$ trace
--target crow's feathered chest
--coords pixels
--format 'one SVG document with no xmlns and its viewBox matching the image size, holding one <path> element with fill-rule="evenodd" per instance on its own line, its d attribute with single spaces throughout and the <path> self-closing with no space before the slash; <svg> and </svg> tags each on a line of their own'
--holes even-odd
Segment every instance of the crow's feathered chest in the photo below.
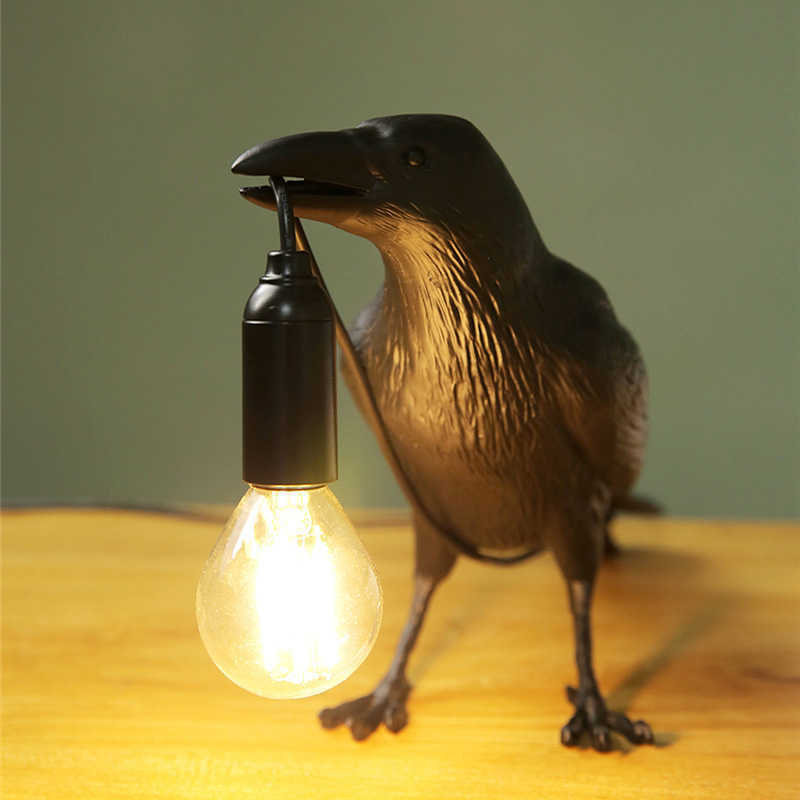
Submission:
<svg viewBox="0 0 800 800">
<path fill-rule="evenodd" d="M 369 340 L 365 349 L 369 374 L 384 415 L 398 427 L 413 430 L 421 437 L 430 432 L 440 447 L 457 448 L 465 458 L 497 458 L 510 441 L 531 425 L 537 413 L 539 371 L 534 345 L 525 334 L 514 330 L 509 324 L 468 305 L 443 302 L 429 309 L 423 323 L 402 331 L 396 321 L 389 322 L 385 333 Z"/>
<path fill-rule="evenodd" d="M 544 265 L 507 266 L 503 272 L 479 267 L 459 250 L 438 249 L 436 258 L 414 264 L 416 281 L 400 280 L 391 270 L 375 301 L 360 314 L 352 333 L 384 419 L 405 461 L 418 461 L 423 472 L 426 458 L 445 458 L 457 469 L 481 476 L 494 475 L 502 479 L 523 469 L 538 470 L 559 447 L 592 464 L 599 476 L 615 488 L 638 470 L 645 433 L 645 378 L 637 348 L 615 317 L 603 289 L 590 277 L 556 258 Z"/>
<path fill-rule="evenodd" d="M 495 468 L 510 457 L 510 449 L 532 434 L 541 395 L 543 356 L 533 333 L 532 317 L 536 314 L 532 290 L 486 279 L 458 250 L 439 251 L 442 259 L 413 264 L 419 280 L 409 284 L 390 274 L 374 302 L 360 314 L 352 333 L 385 422 L 395 434 L 422 444 L 421 449 L 431 448 L 456 454 L 473 469 Z"/>
</svg>

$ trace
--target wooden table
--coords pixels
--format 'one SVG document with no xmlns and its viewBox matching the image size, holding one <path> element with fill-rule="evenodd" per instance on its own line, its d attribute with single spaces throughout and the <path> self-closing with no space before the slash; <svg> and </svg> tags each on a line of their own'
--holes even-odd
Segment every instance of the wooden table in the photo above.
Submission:
<svg viewBox="0 0 800 800">
<path fill-rule="evenodd" d="M 414 660 L 410 726 L 397 737 L 382 729 L 365 743 L 354 743 L 346 730 L 322 731 L 314 719 L 316 709 L 369 690 L 387 664 L 404 619 L 411 588 L 412 540 L 407 523 L 383 517 L 359 526 L 384 582 L 386 614 L 382 633 L 371 657 L 353 677 L 324 696 L 298 701 L 268 701 L 244 692 L 225 679 L 210 662 L 197 635 L 194 613 L 194 583 L 219 530 L 219 522 L 152 513 L 102 510 L 8 511 L 4 516 L 4 798 L 239 798 L 589 798 L 795 798 L 800 796 L 800 623 L 798 619 L 800 525 L 626 519 L 616 529 L 627 553 L 604 569 L 598 589 L 595 618 L 597 671 L 612 704 L 649 720 L 657 734 L 657 747 L 630 748 L 605 755 L 561 748 L 557 733 L 570 712 L 562 687 L 573 678 L 570 622 L 563 585 L 548 555 L 513 568 L 491 568 L 463 561 L 439 593 Z"/>
</svg>

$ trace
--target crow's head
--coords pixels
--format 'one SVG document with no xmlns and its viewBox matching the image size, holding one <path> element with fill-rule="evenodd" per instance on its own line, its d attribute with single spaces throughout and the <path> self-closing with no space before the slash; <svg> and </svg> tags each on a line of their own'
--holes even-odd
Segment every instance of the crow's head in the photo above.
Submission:
<svg viewBox="0 0 800 800">
<path fill-rule="evenodd" d="M 469 122 L 455 116 L 416 114 L 369 119 L 354 128 L 333 132 L 303 133 L 266 142 L 243 153 L 232 165 L 233 173 L 258 176 L 279 175 L 288 178 L 289 189 L 296 216 L 325 222 L 375 242 L 379 246 L 418 245 L 422 235 L 427 241 L 438 230 L 496 241 L 531 222 L 526 207 L 503 163 L 483 135 Z M 275 210 L 275 200 L 270 186 L 249 186 L 240 190 L 243 196 L 254 203 Z"/>
</svg>

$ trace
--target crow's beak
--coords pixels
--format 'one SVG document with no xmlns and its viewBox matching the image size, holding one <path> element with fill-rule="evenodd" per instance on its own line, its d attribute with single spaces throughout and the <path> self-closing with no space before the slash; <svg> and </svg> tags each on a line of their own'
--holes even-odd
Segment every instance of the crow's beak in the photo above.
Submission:
<svg viewBox="0 0 800 800">
<path fill-rule="evenodd" d="M 296 216 L 339 224 L 370 205 L 366 197 L 376 182 L 354 129 L 335 132 L 305 133 L 273 140 L 247 150 L 235 160 L 231 169 L 235 174 L 295 178 L 300 180 L 286 180 Z M 275 210 L 275 199 L 270 185 L 244 187 L 239 191 L 245 198 L 258 205 Z"/>
</svg>

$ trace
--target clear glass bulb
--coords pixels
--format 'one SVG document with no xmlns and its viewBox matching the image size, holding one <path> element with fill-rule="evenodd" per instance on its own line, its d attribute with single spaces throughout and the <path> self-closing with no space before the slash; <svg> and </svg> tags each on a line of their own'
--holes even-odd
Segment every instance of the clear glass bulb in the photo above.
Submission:
<svg viewBox="0 0 800 800">
<path fill-rule="evenodd" d="M 382 591 L 372 561 L 337 499 L 327 487 L 305 490 L 270 490 L 250 487 L 233 513 L 203 569 L 195 598 L 200 635 L 212 660 L 228 678 L 246 690 L 267 698 L 298 698 L 320 693 L 345 680 L 367 657 L 377 637 L 382 617 Z"/>
</svg>

